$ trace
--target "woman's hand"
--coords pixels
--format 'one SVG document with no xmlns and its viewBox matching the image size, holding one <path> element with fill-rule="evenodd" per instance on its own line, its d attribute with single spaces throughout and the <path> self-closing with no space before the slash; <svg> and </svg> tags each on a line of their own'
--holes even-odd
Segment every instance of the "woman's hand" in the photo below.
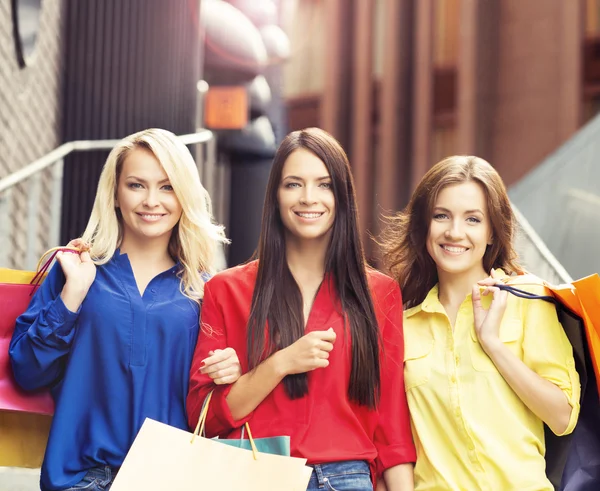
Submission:
<svg viewBox="0 0 600 491">
<path fill-rule="evenodd" d="M 215 384 L 220 385 L 231 384 L 237 381 L 242 374 L 242 369 L 236 351 L 229 347 L 223 350 L 218 349 L 214 351 L 209 351 L 209 357 L 203 360 L 200 372 L 209 376 Z"/>
<path fill-rule="evenodd" d="M 296 342 L 284 349 L 276 353 L 280 361 L 283 371 L 286 375 L 293 374 L 304 373 L 319 368 L 327 367 L 329 364 L 328 358 L 330 353 L 333 349 L 336 338 L 336 334 L 332 327 L 325 331 L 313 331 L 303 336 Z"/>
<path fill-rule="evenodd" d="M 57 253 L 56 258 L 59 263 L 66 278 L 66 282 L 61 293 L 61 297 L 66 306 L 70 311 L 75 312 L 78 310 L 94 280 L 96 275 L 96 266 L 92 261 L 89 252 L 90 245 L 80 239 L 76 239 L 68 243 L 67 247 L 77 248 L 81 252 L 69 252 L 61 251 Z"/>
<path fill-rule="evenodd" d="M 479 341 L 483 349 L 487 351 L 487 347 L 494 343 L 499 342 L 499 332 L 502 319 L 506 309 L 508 292 L 502 290 L 495 286 L 500 281 L 493 269 L 490 277 L 483 280 L 474 285 L 472 291 L 472 299 L 474 316 L 475 330 Z M 493 298 L 489 309 L 484 309 L 481 304 L 481 294 L 486 295 L 492 294 Z M 483 293 L 480 293 L 480 285 L 485 287 Z"/>
</svg>

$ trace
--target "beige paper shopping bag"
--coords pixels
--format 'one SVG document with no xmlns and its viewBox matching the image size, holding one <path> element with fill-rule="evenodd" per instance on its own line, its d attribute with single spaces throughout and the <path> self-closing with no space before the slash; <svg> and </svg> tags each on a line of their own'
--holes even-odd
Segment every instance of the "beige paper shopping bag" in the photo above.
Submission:
<svg viewBox="0 0 600 491">
<path fill-rule="evenodd" d="M 193 434 L 150 419 L 146 419 L 120 469 L 113 485 L 111 491 L 210 491 L 214 490 L 227 491 L 306 491 L 312 469 L 305 466 L 306 460 L 297 458 L 260 453 L 255 456 L 252 451 L 222 444 L 217 441 L 197 436 L 193 438 Z"/>
</svg>

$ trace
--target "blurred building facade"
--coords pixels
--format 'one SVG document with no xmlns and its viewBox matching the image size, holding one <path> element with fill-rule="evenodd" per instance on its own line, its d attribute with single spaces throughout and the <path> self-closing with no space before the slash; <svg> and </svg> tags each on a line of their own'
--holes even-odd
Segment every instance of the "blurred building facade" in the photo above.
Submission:
<svg viewBox="0 0 600 491">
<path fill-rule="evenodd" d="M 514 183 L 554 151 L 596 113 L 600 105 L 600 2 L 596 0 L 389 0 L 303 0 L 297 3 L 298 13 L 287 26 L 293 42 L 292 61 L 287 65 L 285 90 L 291 129 L 319 125 L 332 132 L 349 152 L 357 184 L 363 228 L 377 233 L 381 211 L 401 209 L 406 203 L 410 192 L 429 167 L 449 154 L 477 154 L 495 165 L 508 186 Z"/>
</svg>

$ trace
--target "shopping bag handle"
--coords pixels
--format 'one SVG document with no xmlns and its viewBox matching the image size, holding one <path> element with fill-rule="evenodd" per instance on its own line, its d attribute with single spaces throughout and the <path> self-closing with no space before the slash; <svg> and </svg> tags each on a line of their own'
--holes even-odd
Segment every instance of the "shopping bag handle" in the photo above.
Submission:
<svg viewBox="0 0 600 491">
<path fill-rule="evenodd" d="M 52 262 L 55 258 L 58 252 L 62 252 L 79 253 L 80 249 L 72 247 L 62 247 L 58 246 L 60 247 L 55 247 L 48 250 L 42 255 L 36 267 L 36 273 L 30 283 L 33 287 L 30 296 L 32 295 L 40 284 L 45 274 L 49 268 Z M 51 256 L 41 265 L 44 260 L 49 254 Z"/>
<path fill-rule="evenodd" d="M 557 306 L 562 307 L 562 303 L 554 297 L 549 295 L 539 295 L 517 288 L 513 286 L 502 283 L 498 283 L 493 286 L 508 292 L 518 297 L 528 299 L 537 299 L 546 301 L 552 303 Z"/>
<path fill-rule="evenodd" d="M 213 391 L 211 391 L 206 397 L 203 403 L 198 422 L 195 429 L 190 442 L 192 444 L 197 436 L 204 434 L 204 430 L 209 406 L 212 397 Z M 251 446 L 254 460 L 258 460 L 258 451 L 255 444 L 248 422 L 245 422 L 244 426 L 248 434 L 248 438 Z"/>
</svg>

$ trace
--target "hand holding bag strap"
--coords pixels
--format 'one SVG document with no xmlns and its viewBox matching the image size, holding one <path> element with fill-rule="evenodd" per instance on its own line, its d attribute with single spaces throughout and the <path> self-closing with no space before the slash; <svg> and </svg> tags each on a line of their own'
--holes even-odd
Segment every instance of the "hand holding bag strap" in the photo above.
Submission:
<svg viewBox="0 0 600 491">
<path fill-rule="evenodd" d="M 33 287 L 32 291 L 30 295 L 32 295 L 41 282 L 44 275 L 49 268 L 52 262 L 55 258 L 58 252 L 63 252 L 78 253 L 81 251 L 79 249 L 71 247 L 54 247 L 45 252 L 40 259 L 36 267 L 36 273 L 30 283 Z M 50 253 L 50 256 L 46 262 L 41 266 L 43 261 Z"/>
<path fill-rule="evenodd" d="M 197 435 L 204 435 L 204 431 L 209 405 L 212 397 L 213 391 L 211 391 L 206 397 L 203 403 L 198 422 L 195 429 L 191 439 L 190 443 L 193 443 Z M 254 440 L 252 436 L 249 424 L 246 422 L 244 426 L 248 434 L 248 438 L 251 446 L 254 460 L 258 460 L 258 451 L 255 444 Z"/>
</svg>

